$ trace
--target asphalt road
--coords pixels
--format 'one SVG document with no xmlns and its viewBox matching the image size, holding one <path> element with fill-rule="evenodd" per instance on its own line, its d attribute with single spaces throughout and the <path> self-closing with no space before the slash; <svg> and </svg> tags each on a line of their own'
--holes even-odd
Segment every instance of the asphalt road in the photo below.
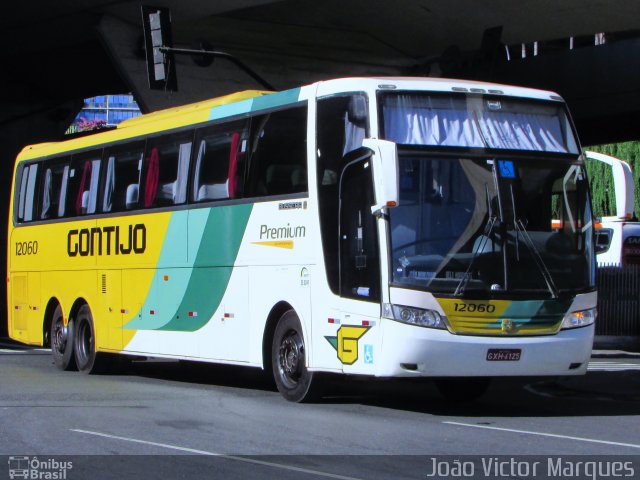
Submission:
<svg viewBox="0 0 640 480">
<path fill-rule="evenodd" d="M 427 478 L 433 455 L 480 455 L 485 457 L 527 455 L 542 456 L 567 456 L 632 455 L 631 459 L 640 460 L 640 356 L 603 355 L 593 359 L 586 377 L 561 378 L 497 379 L 484 397 L 474 404 L 450 404 L 443 400 L 430 382 L 339 382 L 333 385 L 333 394 L 314 404 L 288 404 L 257 370 L 161 361 L 137 361 L 112 374 L 96 376 L 55 370 L 49 351 L 0 345 L 0 455 L 12 456 L 7 467 L 0 464 L 0 480 L 7 477 L 18 458 L 37 456 L 42 461 L 71 459 L 75 463 L 64 479 L 100 478 Z M 635 472 L 640 478 L 640 461 Z"/>
</svg>

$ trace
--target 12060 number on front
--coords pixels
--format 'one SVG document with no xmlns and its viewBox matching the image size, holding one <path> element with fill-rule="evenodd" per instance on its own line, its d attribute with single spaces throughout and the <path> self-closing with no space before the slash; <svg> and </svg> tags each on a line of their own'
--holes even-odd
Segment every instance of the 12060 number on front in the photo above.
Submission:
<svg viewBox="0 0 640 480">
<path fill-rule="evenodd" d="M 454 303 L 454 311 L 458 312 L 479 313 L 494 313 L 496 309 L 495 305 L 482 303 Z"/>
</svg>

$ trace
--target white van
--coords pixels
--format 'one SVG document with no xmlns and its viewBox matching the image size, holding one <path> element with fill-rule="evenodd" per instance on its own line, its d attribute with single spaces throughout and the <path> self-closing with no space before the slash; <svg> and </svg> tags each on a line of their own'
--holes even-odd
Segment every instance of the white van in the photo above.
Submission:
<svg viewBox="0 0 640 480">
<path fill-rule="evenodd" d="M 616 208 L 616 215 L 602 218 L 601 222 L 596 225 L 595 236 L 597 259 L 598 266 L 613 266 L 640 265 L 640 222 L 632 221 L 634 202 L 634 185 L 632 172 L 628 163 L 614 157 L 591 151 L 585 151 L 585 155 L 589 159 L 606 163 L 611 165 L 614 181 Z"/>
</svg>

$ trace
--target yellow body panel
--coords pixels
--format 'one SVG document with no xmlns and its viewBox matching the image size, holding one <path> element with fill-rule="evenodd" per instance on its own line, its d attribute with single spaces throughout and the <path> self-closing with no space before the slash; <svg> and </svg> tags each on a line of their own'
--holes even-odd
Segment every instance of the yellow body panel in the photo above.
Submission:
<svg viewBox="0 0 640 480">
<path fill-rule="evenodd" d="M 7 281 L 10 337 L 25 343 L 42 344 L 46 310 L 50 300 L 56 300 L 60 305 L 66 323 L 76 301 L 83 298 L 92 310 L 96 332 L 96 346 L 98 350 L 119 351 L 135 336 L 135 331 L 121 328 L 137 316 L 152 283 L 166 232 L 171 216 L 170 212 L 83 219 L 72 219 L 40 225 L 23 225 L 14 229 L 14 205 L 11 201 L 8 226 Z M 104 145 L 113 142 L 209 121 L 212 108 L 260 97 L 272 92 L 249 90 L 204 101 L 151 113 L 122 122 L 116 129 L 55 143 L 44 143 L 25 147 L 17 157 L 14 174 L 21 162 Z M 121 233 L 119 241 L 127 249 L 130 235 L 129 227 L 143 224 L 146 232 L 146 248 L 143 254 L 117 254 L 115 228 Z M 15 185 L 12 181 L 11 199 L 14 199 Z"/>
<path fill-rule="evenodd" d="M 11 336 L 17 340 L 31 344 L 42 344 L 44 318 L 47 306 L 51 300 L 58 300 L 66 322 L 76 300 L 83 298 L 91 307 L 96 329 L 96 347 L 101 350 L 120 351 L 136 332 L 133 330 L 123 330 L 122 326 L 135 317 L 150 288 L 171 215 L 170 211 L 157 213 L 53 223 L 42 225 L 27 226 L 10 230 L 9 245 L 9 262 L 11 274 L 8 280 L 10 307 L 13 311 L 13 320 L 10 325 Z M 126 248 L 131 240 L 129 236 L 135 225 L 144 225 L 146 238 L 144 253 L 116 254 L 115 231 L 122 232 L 118 237 L 119 246 Z M 104 228 L 114 229 L 107 242 Z M 94 238 L 91 246 L 86 243 L 88 238 Z M 98 239 L 101 235 L 102 239 L 101 251 Z M 28 250 L 24 245 L 32 245 Z"/>
</svg>

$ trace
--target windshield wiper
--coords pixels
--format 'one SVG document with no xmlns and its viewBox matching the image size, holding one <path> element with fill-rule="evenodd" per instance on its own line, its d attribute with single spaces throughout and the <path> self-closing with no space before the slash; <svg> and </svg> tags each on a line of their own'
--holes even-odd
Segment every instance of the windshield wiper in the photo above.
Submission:
<svg viewBox="0 0 640 480">
<path fill-rule="evenodd" d="M 481 251 L 483 251 L 485 246 L 490 239 L 491 234 L 497 221 L 497 217 L 493 213 L 487 184 L 485 182 L 485 187 L 488 215 L 489 215 L 483 231 L 481 240 L 479 241 L 474 249 L 472 257 L 464 274 L 457 286 L 453 296 L 463 295 L 470 278 L 470 272 L 475 261 Z"/>
<path fill-rule="evenodd" d="M 510 188 L 511 199 L 513 207 L 514 225 L 516 232 L 516 251 L 517 261 L 519 261 L 519 256 L 518 241 L 519 233 L 521 233 L 525 243 L 533 257 L 538 268 L 541 273 L 550 292 L 553 298 L 558 298 L 559 294 L 558 290 L 546 265 L 529 234 L 524 224 L 521 219 L 517 217 L 515 207 L 513 188 Z"/>
</svg>

